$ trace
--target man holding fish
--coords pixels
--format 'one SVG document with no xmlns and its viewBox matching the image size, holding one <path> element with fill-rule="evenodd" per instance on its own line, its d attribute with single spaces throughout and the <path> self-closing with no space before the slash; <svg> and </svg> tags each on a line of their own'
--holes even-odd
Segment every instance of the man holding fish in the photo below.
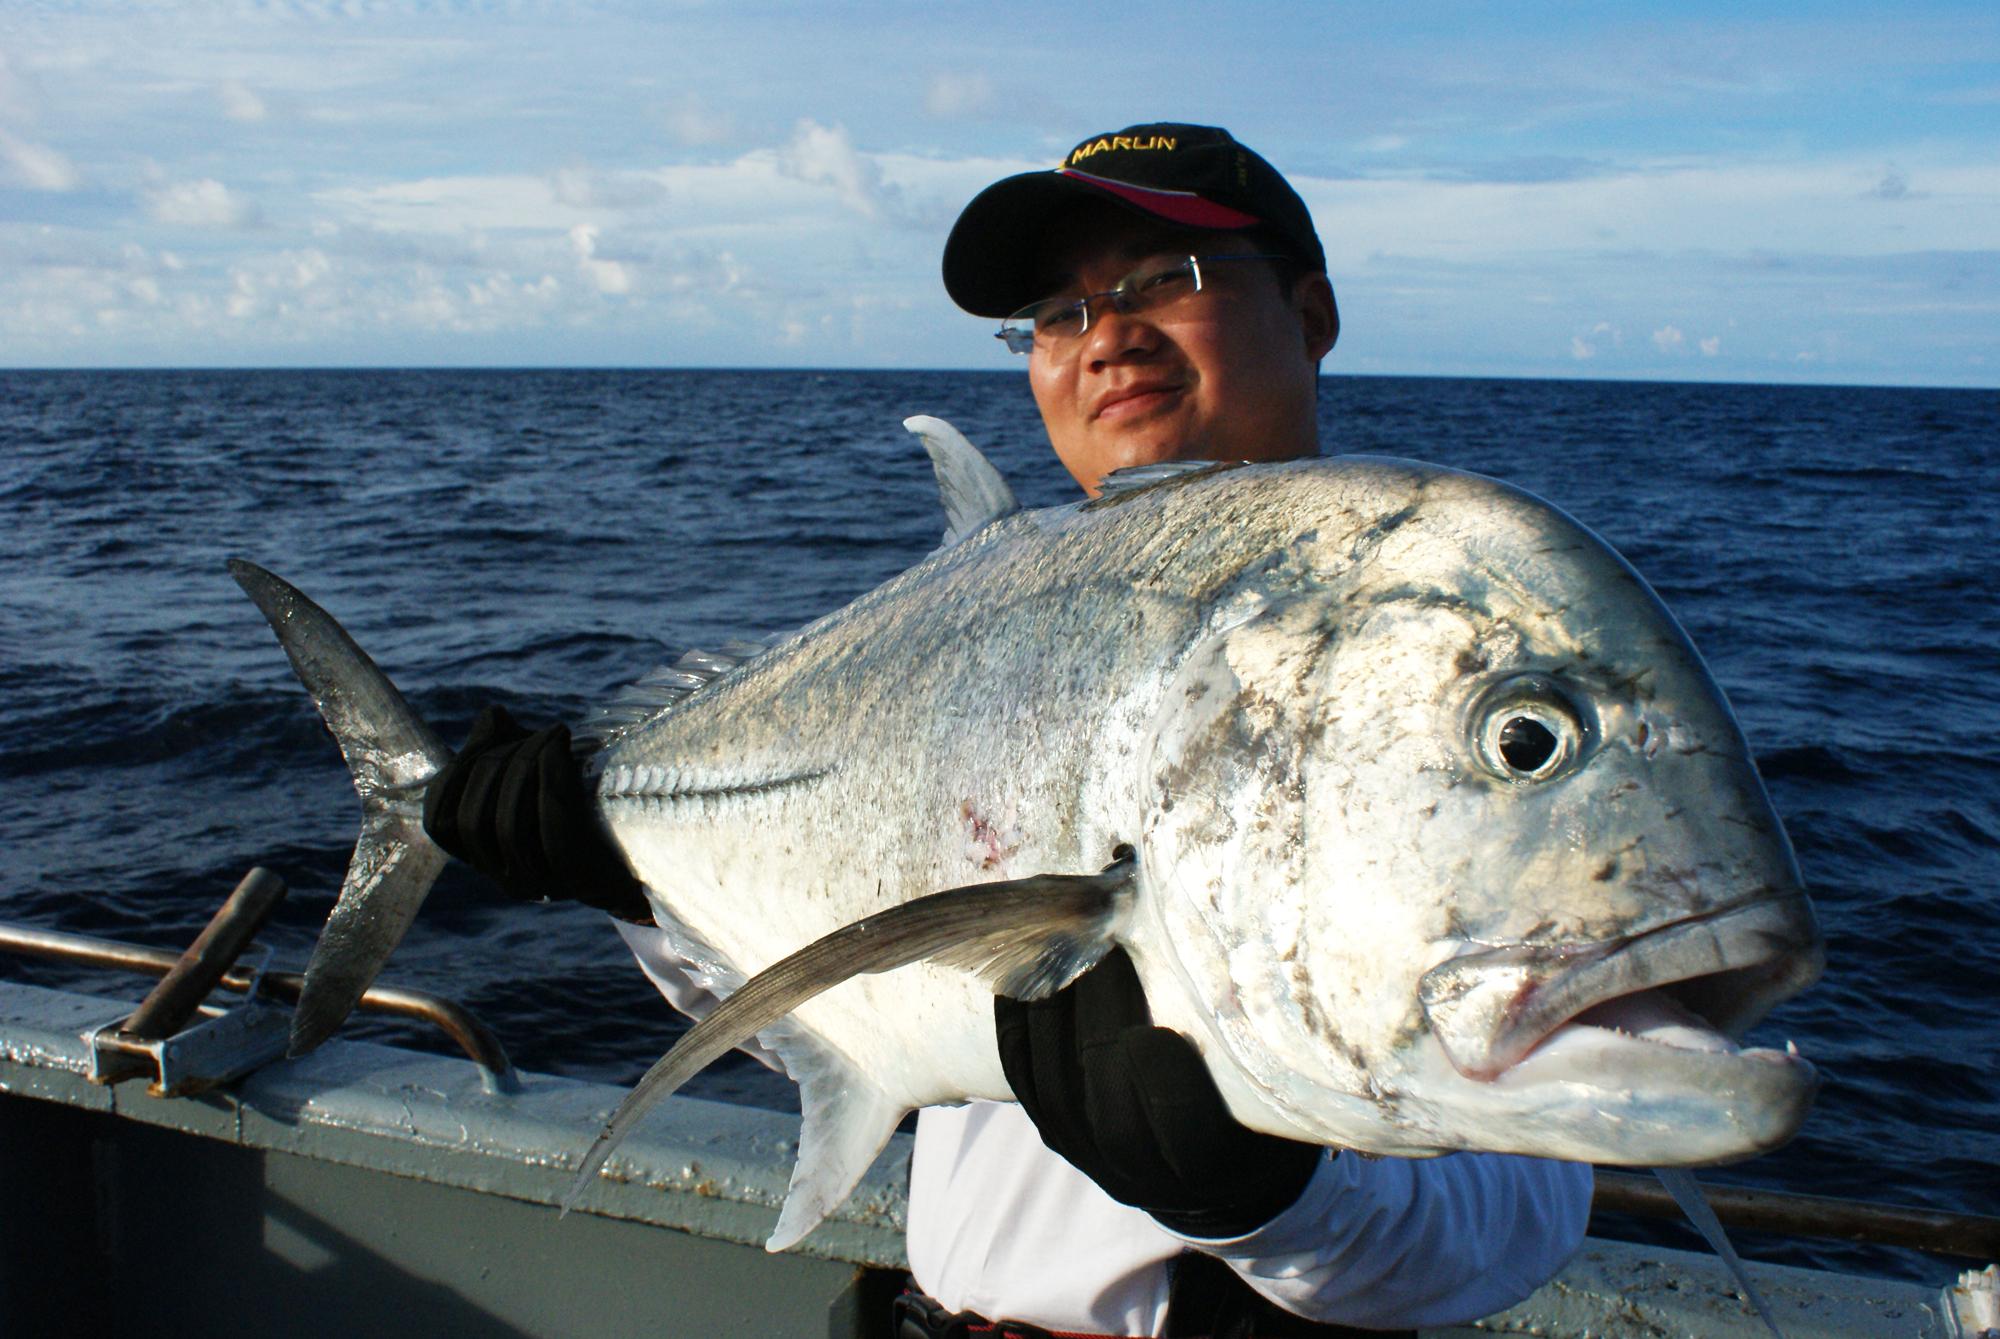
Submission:
<svg viewBox="0 0 2000 1339">
<path fill-rule="evenodd" d="M 1379 1160 L 1250 1131 L 1232 1118 L 1196 1049 L 1176 1032 L 1154 1026 L 1131 962 L 1119 950 L 1064 991 L 1034 1005 L 995 998 L 1000 1059 L 1019 1104 L 981 1102 L 922 1111 L 911 1175 L 909 1254 L 917 1289 L 897 1307 L 901 1336 L 1007 1333 L 1006 1320 L 1072 1333 L 1302 1335 L 1442 1324 L 1479 1317 L 1520 1300 L 1568 1259 L 1586 1228 L 1591 1186 L 1589 1166 L 1494 1154 Z M 1317 455 L 1317 365 L 1338 338 L 1339 320 L 1321 246 L 1304 203 L 1273 167 L 1218 128 L 1156 123 L 1083 140 L 1053 170 L 1012 176 L 983 191 L 962 213 L 944 249 L 944 285 L 962 309 L 1003 321 L 998 336 L 1028 360 L 1030 386 L 1057 457 L 1090 495 L 1113 470 L 1188 460 L 1280 460 Z M 482 715 L 464 749 L 429 786 L 424 823 L 436 841 L 527 899 L 576 897 L 617 915 L 643 966 L 676 1004 L 698 1015 L 713 1004 L 679 969 L 634 878 L 594 815 L 562 726 L 530 735 L 497 710 Z"/>
</svg>

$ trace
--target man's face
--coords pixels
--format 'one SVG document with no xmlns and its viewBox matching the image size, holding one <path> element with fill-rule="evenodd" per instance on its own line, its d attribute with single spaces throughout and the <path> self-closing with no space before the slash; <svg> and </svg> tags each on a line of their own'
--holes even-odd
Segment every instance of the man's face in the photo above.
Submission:
<svg viewBox="0 0 2000 1339">
<path fill-rule="evenodd" d="M 1335 329 L 1331 292 L 1323 274 L 1302 278 L 1287 291 L 1267 264 L 1242 262 L 1204 268 L 1202 290 L 1163 310 L 1122 315 L 1107 300 L 1092 304 L 1089 327 L 1078 337 L 1030 353 L 1030 382 L 1053 447 L 1070 474 L 1094 496 L 1100 478 L 1118 468 L 1177 459 L 1280 460 L 1317 453 L 1316 386 L 1318 362 L 1332 345 Z M 1175 256 L 1246 254 L 1261 250 L 1251 239 L 1235 234 L 1193 234 L 1150 223 L 1107 205 L 1068 220 L 1050 254 L 1047 295 L 1073 298 L 1107 290 L 1146 262 Z"/>
</svg>

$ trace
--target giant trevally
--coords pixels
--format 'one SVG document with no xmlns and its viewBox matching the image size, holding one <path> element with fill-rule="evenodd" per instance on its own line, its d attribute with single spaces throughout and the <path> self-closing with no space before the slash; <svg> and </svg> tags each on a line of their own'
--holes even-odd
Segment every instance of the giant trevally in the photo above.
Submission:
<svg viewBox="0 0 2000 1339">
<path fill-rule="evenodd" d="M 947 424 L 915 418 L 945 488 L 946 544 L 911 570 L 773 645 L 687 659 L 609 709 L 586 767 L 604 826 L 644 883 L 658 924 L 723 1005 L 648 1075 L 606 1132 L 612 1135 L 707 1059 L 756 1032 L 802 1086 L 802 1149 L 771 1249 L 793 1243 L 842 1201 L 908 1109 L 1010 1095 L 994 1042 L 990 994 L 1053 991 L 1119 943 L 1131 953 L 1155 1019 L 1192 1039 L 1237 1118 L 1268 1133 L 1387 1156 L 1476 1149 L 1618 1164 L 1688 1166 L 1741 1158 L 1784 1142 L 1801 1123 L 1816 1079 L 1792 1050 L 1740 1049 L 1731 1039 L 1819 972 L 1821 946 L 1793 854 L 1729 707 L 1685 635 L 1644 581 L 1605 544 L 1560 511 L 1502 482 L 1412 462 L 1356 457 L 1128 472 L 1097 499 L 1030 512 Z M 335 1028 L 406 927 L 443 858 L 420 830 L 422 786 L 449 755 L 329 616 L 274 576 L 234 563 L 338 737 L 365 803 L 364 834 L 312 966 L 293 1041 L 305 1049 Z"/>
</svg>

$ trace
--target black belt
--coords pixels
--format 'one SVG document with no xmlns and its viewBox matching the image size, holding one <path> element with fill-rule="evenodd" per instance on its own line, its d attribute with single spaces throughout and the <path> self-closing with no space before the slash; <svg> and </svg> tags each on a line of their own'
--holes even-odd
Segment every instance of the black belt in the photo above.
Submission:
<svg viewBox="0 0 2000 1339">
<path fill-rule="evenodd" d="M 1165 1334 L 1172 1339 L 1417 1339 L 1414 1330 L 1378 1331 L 1309 1321 L 1283 1309 L 1256 1292 L 1220 1259 L 1198 1252 L 1185 1252 L 1174 1261 Z M 971 1312 L 951 1312 L 928 1296 L 910 1289 L 897 1298 L 892 1309 L 894 1339 L 1098 1339 L 1072 1331 L 1054 1331 L 1025 1322 L 988 1319 Z"/>
<path fill-rule="evenodd" d="M 1006 1320 L 991 1321 L 973 1312 L 950 1312 L 933 1298 L 912 1289 L 898 1296 L 892 1306 L 893 1339 L 1115 1339 L 1110 1336 L 1069 1331 L 1053 1331 L 1025 1322 Z"/>
</svg>

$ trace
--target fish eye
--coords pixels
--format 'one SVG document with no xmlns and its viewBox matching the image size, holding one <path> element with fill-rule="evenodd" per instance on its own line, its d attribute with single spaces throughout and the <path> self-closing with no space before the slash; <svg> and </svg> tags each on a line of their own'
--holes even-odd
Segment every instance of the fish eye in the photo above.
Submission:
<svg viewBox="0 0 2000 1339">
<path fill-rule="evenodd" d="M 1583 751 L 1587 736 L 1582 713 L 1569 695 L 1542 676 L 1526 676 L 1505 681 L 1483 695 L 1474 715 L 1474 738 L 1481 763 L 1501 779 L 1518 783 L 1540 783 L 1567 771 Z"/>
</svg>

